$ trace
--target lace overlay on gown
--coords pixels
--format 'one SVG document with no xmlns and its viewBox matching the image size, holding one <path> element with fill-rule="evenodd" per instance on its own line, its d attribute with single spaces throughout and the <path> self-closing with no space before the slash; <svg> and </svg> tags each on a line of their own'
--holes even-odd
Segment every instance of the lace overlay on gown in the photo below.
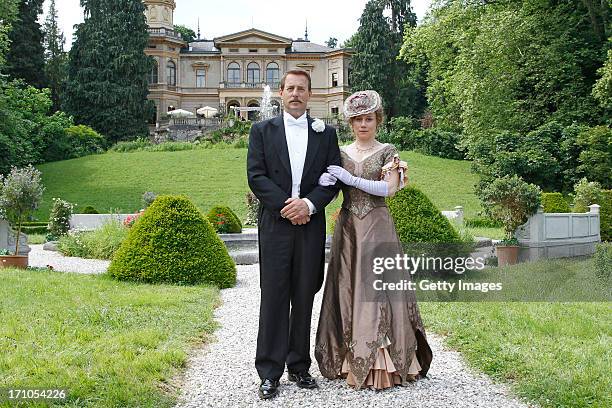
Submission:
<svg viewBox="0 0 612 408">
<path fill-rule="evenodd" d="M 407 291 L 402 301 L 369 301 L 363 297 L 365 282 L 358 273 L 368 255 L 363 243 L 376 242 L 392 243 L 394 253 L 401 253 L 401 246 L 384 198 L 371 195 L 355 188 L 344 186 L 343 191 L 344 199 L 341 212 L 336 222 L 315 348 L 315 354 L 321 373 L 327 378 L 345 378 L 348 384 L 356 388 L 367 387 L 382 389 L 414 380 L 418 374 L 426 375 L 431 361 L 431 350 L 428 345 L 414 293 Z M 406 163 L 400 161 L 398 153 L 393 145 L 385 144 L 380 149 L 359 161 L 352 158 L 345 150 L 341 149 L 342 166 L 353 175 L 371 180 L 379 180 L 392 171 L 400 171 L 400 187 L 403 187 L 406 175 Z"/>
</svg>

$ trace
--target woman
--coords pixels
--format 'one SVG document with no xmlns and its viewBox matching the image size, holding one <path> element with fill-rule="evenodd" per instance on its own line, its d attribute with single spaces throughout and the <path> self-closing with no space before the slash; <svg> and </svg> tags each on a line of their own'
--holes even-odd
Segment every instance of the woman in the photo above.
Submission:
<svg viewBox="0 0 612 408">
<path fill-rule="evenodd" d="M 322 374 L 328 379 L 345 378 L 348 384 L 358 389 L 364 387 L 383 389 L 413 381 L 427 373 L 432 357 L 413 292 L 407 291 L 391 294 L 384 292 L 373 293 L 372 284 L 376 276 L 372 272 L 371 263 L 374 257 L 397 254 L 402 254 L 401 246 L 385 200 L 405 185 L 406 163 L 399 160 L 398 152 L 393 145 L 380 143 L 375 138 L 377 129 L 383 119 L 381 97 L 374 91 L 362 91 L 351 95 L 345 102 L 344 111 L 355 136 L 355 142 L 341 149 L 342 167 L 331 165 L 318 181 L 322 185 L 331 185 L 338 181 L 342 182 L 344 200 L 335 227 L 316 340 L 315 356 Z"/>
</svg>

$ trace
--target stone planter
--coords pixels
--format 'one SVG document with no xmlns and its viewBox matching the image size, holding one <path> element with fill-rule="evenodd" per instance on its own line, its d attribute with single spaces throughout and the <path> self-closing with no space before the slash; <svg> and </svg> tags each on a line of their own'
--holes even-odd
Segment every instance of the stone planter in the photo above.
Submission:
<svg viewBox="0 0 612 408">
<path fill-rule="evenodd" d="M 28 256 L 18 255 L 0 255 L 0 268 L 4 268 L 13 267 L 22 269 L 26 269 L 28 266 Z"/>
<path fill-rule="evenodd" d="M 501 246 L 496 246 L 496 250 L 498 261 L 498 266 L 501 267 L 509 265 L 514 265 L 518 263 L 519 246 Z"/>
</svg>

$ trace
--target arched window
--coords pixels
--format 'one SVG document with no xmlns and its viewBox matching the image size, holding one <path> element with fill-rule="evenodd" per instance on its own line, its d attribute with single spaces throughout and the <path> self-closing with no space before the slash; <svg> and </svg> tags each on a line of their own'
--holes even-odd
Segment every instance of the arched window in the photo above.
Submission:
<svg viewBox="0 0 612 408">
<path fill-rule="evenodd" d="M 240 67 L 237 63 L 233 62 L 228 65 L 227 72 L 227 82 L 231 84 L 238 84 L 241 82 L 240 77 Z"/>
<path fill-rule="evenodd" d="M 158 64 L 156 60 L 153 60 L 153 66 L 149 74 L 148 81 L 149 84 L 157 84 L 158 82 L 158 73 L 159 69 L 158 68 Z"/>
<path fill-rule="evenodd" d="M 267 64 L 266 73 L 266 83 L 273 88 L 277 87 L 279 86 L 280 76 L 280 72 L 278 64 L 274 62 Z"/>
<path fill-rule="evenodd" d="M 170 60 L 169 59 L 167 66 L 167 84 L 172 86 L 176 86 L 176 66 L 174 62 Z"/>
<path fill-rule="evenodd" d="M 237 110 L 232 109 L 232 107 L 240 107 L 240 103 L 237 101 L 233 100 L 227 103 L 227 110 L 228 114 L 234 114 L 235 116 L 239 116 L 239 112 L 235 111 Z"/>
<path fill-rule="evenodd" d="M 254 62 L 252 62 L 248 64 L 247 69 L 247 82 L 251 84 L 259 83 L 260 81 L 260 68 L 258 64 Z"/>
</svg>

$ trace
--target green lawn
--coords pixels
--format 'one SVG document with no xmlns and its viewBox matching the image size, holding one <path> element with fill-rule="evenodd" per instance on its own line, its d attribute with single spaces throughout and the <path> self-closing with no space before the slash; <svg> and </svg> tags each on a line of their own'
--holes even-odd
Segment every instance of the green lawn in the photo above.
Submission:
<svg viewBox="0 0 612 408">
<path fill-rule="evenodd" d="M 47 220 L 52 198 L 58 197 L 77 204 L 82 208 L 90 204 L 102 212 L 113 210 L 123 212 L 131 212 L 140 209 L 140 199 L 143 192 L 152 191 L 161 194 L 186 194 L 201 210 L 206 211 L 214 205 L 221 204 L 230 206 L 243 219 L 246 214 L 245 194 L 248 190 L 246 175 L 246 149 L 208 149 L 168 152 L 109 153 L 40 165 L 46 189 L 38 218 Z M 409 181 L 418 185 L 441 210 L 451 210 L 458 205 L 463 205 L 466 217 L 473 217 L 481 207 L 472 191 L 478 176 L 470 173 L 470 162 L 444 159 L 411 152 L 401 152 L 402 159 L 409 163 Z M 329 209 L 329 215 L 340 205 L 340 200 L 336 200 Z"/>
<path fill-rule="evenodd" d="M 430 330 L 448 336 L 446 341 L 449 346 L 462 352 L 470 364 L 496 379 L 510 384 L 517 394 L 544 407 L 612 407 L 612 381 L 610 375 L 612 371 L 612 302 L 470 302 L 456 303 L 434 302 L 419 302 L 425 325 Z M 533 285 L 533 280 L 563 279 L 562 274 L 570 275 L 566 282 L 571 284 L 557 285 L 557 294 L 576 299 L 588 299 L 587 290 L 601 286 L 594 282 L 592 260 L 558 260 L 519 264 L 511 267 L 489 269 L 477 278 L 481 281 L 514 281 L 516 287 Z M 570 294 L 571 290 L 577 290 L 583 294 Z"/>
<path fill-rule="evenodd" d="M 34 270 L 0 269 L 0 387 L 66 388 L 70 394 L 66 406 L 134 406 L 169 407 L 175 403 L 179 388 L 171 381 L 185 365 L 189 350 L 210 338 L 216 326 L 213 317 L 213 310 L 220 302 L 218 289 L 204 286 L 187 287 L 163 285 L 148 285 L 117 282 L 101 276 L 91 276 Z"/>
</svg>

